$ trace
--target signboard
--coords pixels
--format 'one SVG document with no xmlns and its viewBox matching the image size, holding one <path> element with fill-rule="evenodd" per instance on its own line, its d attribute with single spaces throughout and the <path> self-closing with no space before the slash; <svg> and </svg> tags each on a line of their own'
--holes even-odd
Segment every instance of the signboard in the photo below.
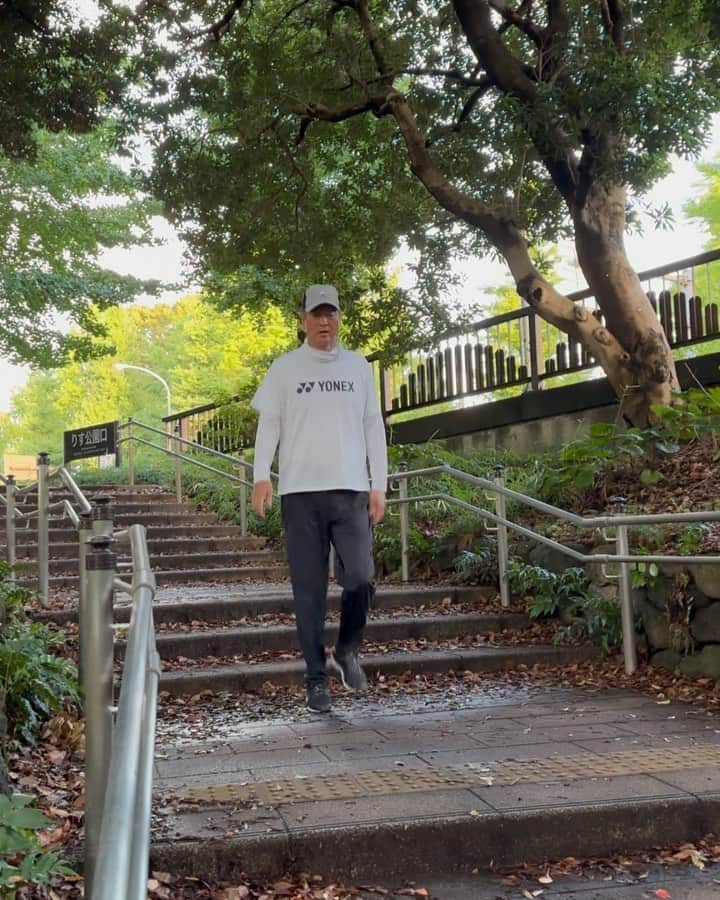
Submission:
<svg viewBox="0 0 720 900">
<path fill-rule="evenodd" d="M 37 455 L 29 455 L 4 454 L 3 461 L 3 471 L 6 476 L 11 475 L 15 477 L 17 481 L 27 481 L 31 482 L 37 480 Z"/>
<path fill-rule="evenodd" d="M 119 433 L 118 422 L 110 422 L 101 424 L 89 426 L 64 432 L 64 462 L 80 459 L 105 456 L 109 454 L 116 454 L 116 464 L 119 464 L 117 453 L 117 444 Z"/>
</svg>

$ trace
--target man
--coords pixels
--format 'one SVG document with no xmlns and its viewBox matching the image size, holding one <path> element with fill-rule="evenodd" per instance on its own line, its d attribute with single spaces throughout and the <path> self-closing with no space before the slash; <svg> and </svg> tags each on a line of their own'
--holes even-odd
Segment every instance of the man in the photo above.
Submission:
<svg viewBox="0 0 720 900">
<path fill-rule="evenodd" d="M 358 655 L 373 589 L 372 526 L 383 520 L 387 479 L 387 456 L 385 432 L 370 365 L 361 355 L 343 348 L 338 342 L 340 311 L 337 290 L 331 285 L 311 285 L 303 296 L 301 320 L 306 337 L 305 344 L 275 360 L 251 402 L 260 415 L 255 444 L 253 509 L 262 518 L 272 502 L 271 463 L 279 443 L 279 488 L 298 633 L 306 666 L 307 705 L 314 712 L 329 712 L 331 704 L 327 681 L 324 630 L 327 605 L 329 546 L 335 547 L 338 579 L 343 588 L 339 632 L 331 664 L 347 688 L 360 692 L 368 686 Z M 368 484 L 368 462 L 372 481 Z"/>
</svg>

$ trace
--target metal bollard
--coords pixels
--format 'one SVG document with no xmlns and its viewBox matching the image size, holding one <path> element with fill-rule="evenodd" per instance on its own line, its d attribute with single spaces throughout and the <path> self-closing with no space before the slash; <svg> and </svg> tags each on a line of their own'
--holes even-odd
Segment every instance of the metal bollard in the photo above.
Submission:
<svg viewBox="0 0 720 900">
<path fill-rule="evenodd" d="M 133 419 L 128 417 L 127 424 L 127 434 L 128 456 L 129 486 L 134 488 L 135 482 L 135 443 L 133 437 L 132 427 Z"/>
<path fill-rule="evenodd" d="M 507 526 L 501 522 L 498 522 L 496 536 L 497 541 L 498 573 L 501 602 L 502 607 L 509 607 L 510 603 L 509 598 L 508 564 L 509 559 Z M 496 513 L 499 518 L 506 519 L 506 509 L 505 496 L 499 492 L 495 494 L 496 504 Z M 494 467 L 494 483 L 500 487 L 504 487 L 504 466 L 499 464 Z"/>
<path fill-rule="evenodd" d="M 626 674 L 632 674 L 637 668 L 637 655 L 634 626 L 634 620 L 632 604 L 630 564 L 621 562 L 619 566 L 619 587 L 622 627 L 624 664 Z M 617 554 L 621 556 L 629 555 L 629 541 L 627 525 L 616 525 L 616 546 Z M 626 499 L 622 497 L 613 498 L 617 515 L 623 515 L 626 510 Z"/>
<path fill-rule="evenodd" d="M 78 608 L 79 630 L 79 654 L 78 667 L 81 683 L 83 682 L 86 669 L 84 654 L 90 645 L 87 633 L 87 611 L 88 597 L 86 561 L 88 547 L 88 543 L 92 535 L 93 520 L 91 513 L 80 513 L 78 530 L 79 552 L 79 599 Z"/>
<path fill-rule="evenodd" d="M 401 552 L 401 578 L 403 582 L 409 582 L 409 550 L 408 546 L 409 538 L 409 505 L 407 501 L 408 495 L 408 481 L 406 477 L 399 480 L 400 516 Z M 399 472 L 408 472 L 408 464 L 402 461 L 399 465 Z"/>
<path fill-rule="evenodd" d="M 92 506 L 92 510 L 90 514 L 92 521 L 92 535 L 112 537 L 114 528 L 112 509 L 112 498 L 101 496 L 94 499 Z"/>
<path fill-rule="evenodd" d="M 14 476 L 10 475 L 6 477 L 6 542 L 7 562 L 11 568 L 8 574 L 8 579 L 15 582 L 15 574 L 14 567 L 16 560 L 15 508 L 15 496 L 16 486 Z"/>
<path fill-rule="evenodd" d="M 48 603 L 49 581 L 49 492 L 48 481 L 49 459 L 47 452 L 40 452 L 37 461 L 38 530 L 37 545 L 38 587 L 39 599 L 41 606 L 46 607 Z"/>
<path fill-rule="evenodd" d="M 101 822 L 112 748 L 113 714 L 113 585 L 116 567 L 116 558 L 111 548 L 112 538 L 106 535 L 95 535 L 90 540 L 86 560 L 88 601 L 86 605 L 85 630 L 81 637 L 81 655 L 84 663 L 83 682 L 86 745 L 85 758 L 85 874 L 87 897 L 93 896 L 93 875 L 97 858 Z"/>
<path fill-rule="evenodd" d="M 174 456 L 174 477 L 175 485 L 176 503 L 181 504 L 183 500 L 182 479 L 182 459 L 178 456 Z M 175 453 L 179 453 L 181 448 L 178 441 Z"/>
<path fill-rule="evenodd" d="M 246 476 L 246 469 L 242 462 L 244 459 L 244 453 L 241 449 L 238 454 L 241 464 L 238 470 L 239 474 L 243 481 L 240 485 L 240 491 L 239 495 L 240 503 L 240 516 L 241 534 L 243 537 L 247 536 L 248 530 L 248 488 L 245 482 Z"/>
</svg>

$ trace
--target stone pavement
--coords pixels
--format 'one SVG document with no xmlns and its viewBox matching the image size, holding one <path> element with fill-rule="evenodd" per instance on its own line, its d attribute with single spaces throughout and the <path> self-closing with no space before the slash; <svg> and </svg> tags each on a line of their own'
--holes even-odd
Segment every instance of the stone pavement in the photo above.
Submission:
<svg viewBox="0 0 720 900">
<path fill-rule="evenodd" d="M 349 881 L 441 877 L 554 858 L 598 856 L 695 839 L 720 828 L 720 719 L 697 708 L 626 691 L 521 685 L 499 675 L 469 688 L 362 697 L 338 696 L 332 714 L 322 717 L 297 709 L 251 721 L 241 713 L 211 715 L 193 726 L 160 725 L 156 761 L 156 795 L 152 866 L 207 878 L 236 876 L 275 877 L 286 871 L 307 871 Z"/>
</svg>

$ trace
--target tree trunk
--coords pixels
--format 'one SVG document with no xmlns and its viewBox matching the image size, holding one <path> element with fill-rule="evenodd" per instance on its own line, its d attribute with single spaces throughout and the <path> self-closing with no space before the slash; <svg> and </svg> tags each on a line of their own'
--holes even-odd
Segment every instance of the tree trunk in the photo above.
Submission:
<svg viewBox="0 0 720 900">
<path fill-rule="evenodd" d="M 571 210 L 575 227 L 575 245 L 580 266 L 603 314 L 607 330 L 616 337 L 624 352 L 618 357 L 611 356 L 603 366 L 618 394 L 624 417 L 634 426 L 647 427 L 652 421 L 651 404 L 670 404 L 672 392 L 679 389 L 674 363 L 667 338 L 633 268 L 627 258 L 624 241 L 626 192 L 621 186 L 608 186 L 596 183 L 590 188 L 581 205 Z"/>
</svg>

